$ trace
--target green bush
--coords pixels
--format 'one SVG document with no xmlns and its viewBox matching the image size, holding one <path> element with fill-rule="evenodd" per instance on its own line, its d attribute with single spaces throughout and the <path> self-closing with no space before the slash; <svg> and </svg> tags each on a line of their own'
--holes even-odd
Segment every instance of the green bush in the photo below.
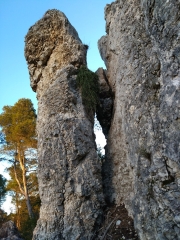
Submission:
<svg viewBox="0 0 180 240">
<path fill-rule="evenodd" d="M 77 76 L 77 83 L 79 88 L 80 88 L 82 96 L 82 101 L 85 107 L 87 107 L 88 110 L 96 110 L 96 106 L 98 102 L 99 86 L 98 76 L 93 72 L 89 70 L 86 66 L 82 66 L 79 70 Z"/>
</svg>

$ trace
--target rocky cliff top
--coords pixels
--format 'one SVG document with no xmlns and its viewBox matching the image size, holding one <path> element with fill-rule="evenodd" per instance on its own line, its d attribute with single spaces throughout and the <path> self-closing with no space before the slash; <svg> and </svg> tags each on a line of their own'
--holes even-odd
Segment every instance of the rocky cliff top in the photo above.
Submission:
<svg viewBox="0 0 180 240">
<path fill-rule="evenodd" d="M 82 64 L 86 65 L 86 45 L 83 45 L 79 37 L 77 32 L 74 28 L 70 23 L 65 14 L 58 10 L 52 9 L 54 10 L 48 10 L 41 19 L 34 24 L 29 30 L 25 38 L 25 57 L 27 61 L 30 75 L 31 85 L 34 91 L 36 91 L 38 82 L 42 79 L 43 76 L 47 76 L 49 80 L 54 78 L 54 72 L 59 69 L 66 65 L 71 64 L 76 67 L 82 66 Z M 51 72 L 47 72 L 47 65 L 51 65 Z"/>
<path fill-rule="evenodd" d="M 39 190 L 41 201 L 40 217 L 35 228 L 33 239 L 38 240 L 46 239 L 51 240 L 60 240 L 91 239 L 95 236 L 102 219 L 102 209 L 104 205 L 104 200 L 101 179 L 101 162 L 98 157 L 96 150 L 95 137 L 93 131 L 93 114 L 87 113 L 83 104 L 81 93 L 77 83 L 77 74 L 81 65 L 86 65 L 86 54 L 87 48 L 80 40 L 76 31 L 62 12 L 55 10 L 49 10 L 45 14 L 35 25 L 30 28 L 26 38 L 25 54 L 29 70 L 32 89 L 37 92 L 38 100 L 38 115 L 37 122 L 38 144 L 38 174 Z"/>
</svg>

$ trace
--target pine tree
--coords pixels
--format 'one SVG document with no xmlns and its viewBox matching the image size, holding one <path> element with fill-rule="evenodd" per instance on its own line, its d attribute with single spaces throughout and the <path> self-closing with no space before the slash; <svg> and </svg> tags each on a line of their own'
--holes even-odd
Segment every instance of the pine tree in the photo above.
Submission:
<svg viewBox="0 0 180 240">
<path fill-rule="evenodd" d="M 14 156 L 12 160 L 13 165 L 14 169 L 14 175 L 20 191 L 25 198 L 28 211 L 30 218 L 34 218 L 34 215 L 30 201 L 27 183 L 27 173 L 28 167 L 27 160 L 26 151 L 31 148 L 36 148 L 37 143 L 36 136 L 36 130 L 35 132 L 36 124 L 36 114 L 32 102 L 28 99 L 22 98 L 13 106 L 3 106 L 3 112 L 0 116 L 0 125 L 4 134 L 6 142 L 3 146 L 3 152 L 7 154 L 9 152 L 13 153 Z M 21 173 L 19 175 L 17 169 L 19 168 Z"/>
<path fill-rule="evenodd" d="M 33 219 L 29 217 L 28 211 L 26 206 L 26 202 L 24 196 L 23 196 L 15 179 L 14 169 L 12 165 L 8 170 L 10 176 L 10 180 L 7 181 L 7 186 L 6 188 L 9 193 L 12 197 L 12 202 L 15 207 L 15 210 L 13 214 L 11 214 L 10 218 L 14 221 L 17 227 L 23 238 L 23 239 L 28 240 L 32 239 L 32 234 L 38 218 L 39 217 L 40 201 L 39 195 L 38 192 L 38 184 L 36 170 L 34 173 L 34 171 L 27 175 L 27 184 L 29 196 L 33 211 L 34 217 Z M 23 180 L 21 176 L 21 170 L 19 164 L 17 164 L 16 169 L 17 174 L 20 182 L 22 183 Z"/>
</svg>

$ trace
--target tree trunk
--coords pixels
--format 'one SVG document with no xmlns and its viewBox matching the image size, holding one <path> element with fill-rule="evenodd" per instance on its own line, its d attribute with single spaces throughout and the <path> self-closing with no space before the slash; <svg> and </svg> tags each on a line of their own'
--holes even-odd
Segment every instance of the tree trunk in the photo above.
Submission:
<svg viewBox="0 0 180 240">
<path fill-rule="evenodd" d="M 15 162 L 14 166 L 15 172 L 15 177 L 18 184 L 21 192 L 24 196 L 26 200 L 26 203 L 28 211 L 29 216 L 32 220 L 34 217 L 34 215 L 30 201 L 27 185 L 26 172 L 25 161 L 24 152 L 19 148 L 17 148 L 18 161 L 19 161 L 22 172 L 23 189 L 17 176 L 16 169 L 16 159 Z"/>
<path fill-rule="evenodd" d="M 34 214 L 32 208 L 29 197 L 29 195 L 27 195 L 26 197 L 25 195 L 26 201 L 26 203 L 28 210 L 29 217 L 32 219 L 34 218 Z"/>
<path fill-rule="evenodd" d="M 16 214 L 17 216 L 16 225 L 19 230 L 21 226 L 20 223 L 20 217 L 19 204 L 19 197 L 17 191 L 15 196 L 16 200 Z"/>
<path fill-rule="evenodd" d="M 28 211 L 29 216 L 32 220 L 34 217 L 34 215 L 30 201 L 29 195 L 28 193 L 27 182 L 26 175 L 25 162 L 22 167 L 23 182 L 24 188 L 25 197 Z"/>
</svg>

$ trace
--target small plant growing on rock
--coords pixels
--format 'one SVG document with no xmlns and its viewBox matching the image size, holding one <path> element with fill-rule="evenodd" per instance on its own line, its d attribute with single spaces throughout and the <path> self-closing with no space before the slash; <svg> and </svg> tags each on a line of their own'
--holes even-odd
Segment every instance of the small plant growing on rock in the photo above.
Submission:
<svg viewBox="0 0 180 240">
<path fill-rule="evenodd" d="M 90 47 L 86 44 L 84 44 L 84 46 L 86 49 L 87 51 L 89 48 Z"/>
<path fill-rule="evenodd" d="M 101 146 L 99 145 L 97 148 L 97 154 L 100 160 L 103 162 L 105 161 L 105 155 L 103 154 Z"/>
<path fill-rule="evenodd" d="M 85 66 L 81 66 L 77 75 L 77 83 L 79 88 L 80 88 L 82 96 L 82 101 L 84 105 L 85 106 L 86 106 L 88 110 L 92 110 L 94 111 L 96 110 L 96 106 L 99 100 L 98 93 L 99 95 L 99 84 L 98 77 L 95 73 L 91 71 Z"/>
<path fill-rule="evenodd" d="M 141 147 L 139 150 L 139 154 L 143 157 L 149 160 L 151 160 L 151 153 L 146 150 L 145 148 Z"/>
</svg>

